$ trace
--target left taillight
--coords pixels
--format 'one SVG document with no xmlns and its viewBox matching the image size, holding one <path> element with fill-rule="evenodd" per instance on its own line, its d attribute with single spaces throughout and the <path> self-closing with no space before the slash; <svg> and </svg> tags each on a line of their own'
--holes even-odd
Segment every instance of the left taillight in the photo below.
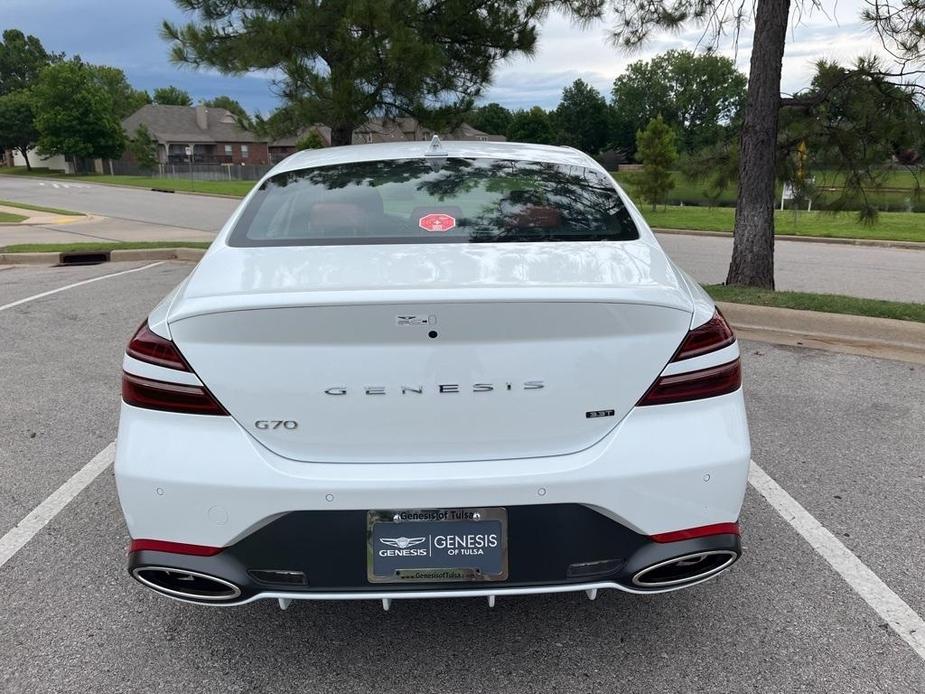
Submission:
<svg viewBox="0 0 925 694">
<path fill-rule="evenodd" d="M 227 412 L 204 386 L 145 377 L 123 371 L 122 386 L 122 398 L 127 404 L 141 408 L 181 413 L 228 416 Z M 138 329 L 130 341 L 126 353 L 134 359 L 166 369 L 194 373 L 174 342 L 152 332 L 146 320 Z"/>
<path fill-rule="evenodd" d="M 729 394 L 741 388 L 741 367 L 738 357 L 728 362 L 689 371 L 677 372 L 660 376 L 636 405 L 643 406 L 677 403 Z M 717 309 L 712 318 L 702 325 L 689 331 L 669 364 L 674 364 L 722 350 L 734 344 L 735 338 L 732 329 Z"/>
</svg>

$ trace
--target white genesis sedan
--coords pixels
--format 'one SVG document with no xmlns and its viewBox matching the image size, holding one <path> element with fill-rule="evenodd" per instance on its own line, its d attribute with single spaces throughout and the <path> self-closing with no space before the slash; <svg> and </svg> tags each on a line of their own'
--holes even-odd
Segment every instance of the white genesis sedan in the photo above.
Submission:
<svg viewBox="0 0 925 694">
<path fill-rule="evenodd" d="M 736 337 L 707 294 L 666 256 L 638 211 L 604 169 L 572 148 L 485 142 L 436 141 L 338 147 L 297 153 L 274 168 L 243 201 L 193 272 L 154 309 L 127 345 L 115 476 L 130 535 L 129 573 L 147 587 L 178 600 L 234 606 L 260 599 L 379 599 L 484 596 L 493 605 L 496 596 L 607 589 L 656 594 L 702 583 L 729 568 L 741 555 L 738 519 L 746 484 L 750 448 Z"/>
</svg>

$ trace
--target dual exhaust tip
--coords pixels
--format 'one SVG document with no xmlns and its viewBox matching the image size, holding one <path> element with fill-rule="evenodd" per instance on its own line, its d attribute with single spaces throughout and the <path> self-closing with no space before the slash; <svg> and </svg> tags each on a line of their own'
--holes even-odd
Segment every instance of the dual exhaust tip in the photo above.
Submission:
<svg viewBox="0 0 925 694">
<path fill-rule="evenodd" d="M 632 583 L 637 587 L 656 590 L 677 587 L 702 581 L 719 573 L 733 564 L 740 555 L 733 550 L 721 549 L 687 554 L 657 563 L 647 567 L 636 573 L 632 578 Z"/>
<path fill-rule="evenodd" d="M 231 601 L 241 596 L 241 591 L 238 586 L 221 578 L 190 570 L 158 566 L 142 566 L 132 570 L 133 577 L 146 586 L 156 591 L 175 598 L 202 603 L 214 603 Z"/>
</svg>

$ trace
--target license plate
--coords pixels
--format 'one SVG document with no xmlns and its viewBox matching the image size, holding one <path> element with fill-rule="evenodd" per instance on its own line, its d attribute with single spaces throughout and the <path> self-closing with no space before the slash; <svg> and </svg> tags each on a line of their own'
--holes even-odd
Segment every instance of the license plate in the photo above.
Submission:
<svg viewBox="0 0 925 694">
<path fill-rule="evenodd" d="M 367 567 L 368 581 L 376 583 L 484 581 L 505 581 L 508 575 L 507 514 L 504 508 L 378 510 L 367 513 Z"/>
</svg>

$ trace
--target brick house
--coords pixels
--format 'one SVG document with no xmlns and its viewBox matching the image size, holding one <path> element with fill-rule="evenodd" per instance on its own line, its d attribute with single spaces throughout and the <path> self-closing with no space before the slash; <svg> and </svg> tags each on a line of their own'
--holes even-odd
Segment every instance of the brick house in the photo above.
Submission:
<svg viewBox="0 0 925 694">
<path fill-rule="evenodd" d="M 466 123 L 461 124 L 453 130 L 448 132 L 437 132 L 421 125 L 415 118 L 409 117 L 390 118 L 386 117 L 372 118 L 365 124 L 354 130 L 352 144 L 406 141 L 429 141 L 436 133 L 443 140 L 496 141 L 506 141 L 505 137 L 501 135 L 492 135 L 479 130 Z"/>
<path fill-rule="evenodd" d="M 233 114 L 225 109 L 200 106 L 182 106 L 147 104 L 125 119 L 122 124 L 127 137 L 133 137 L 138 127 L 144 124 L 157 142 L 157 159 L 159 163 L 208 163 L 265 165 L 271 162 L 267 140 L 239 126 Z M 131 155 L 127 150 L 122 159 L 131 162 Z"/>
</svg>

